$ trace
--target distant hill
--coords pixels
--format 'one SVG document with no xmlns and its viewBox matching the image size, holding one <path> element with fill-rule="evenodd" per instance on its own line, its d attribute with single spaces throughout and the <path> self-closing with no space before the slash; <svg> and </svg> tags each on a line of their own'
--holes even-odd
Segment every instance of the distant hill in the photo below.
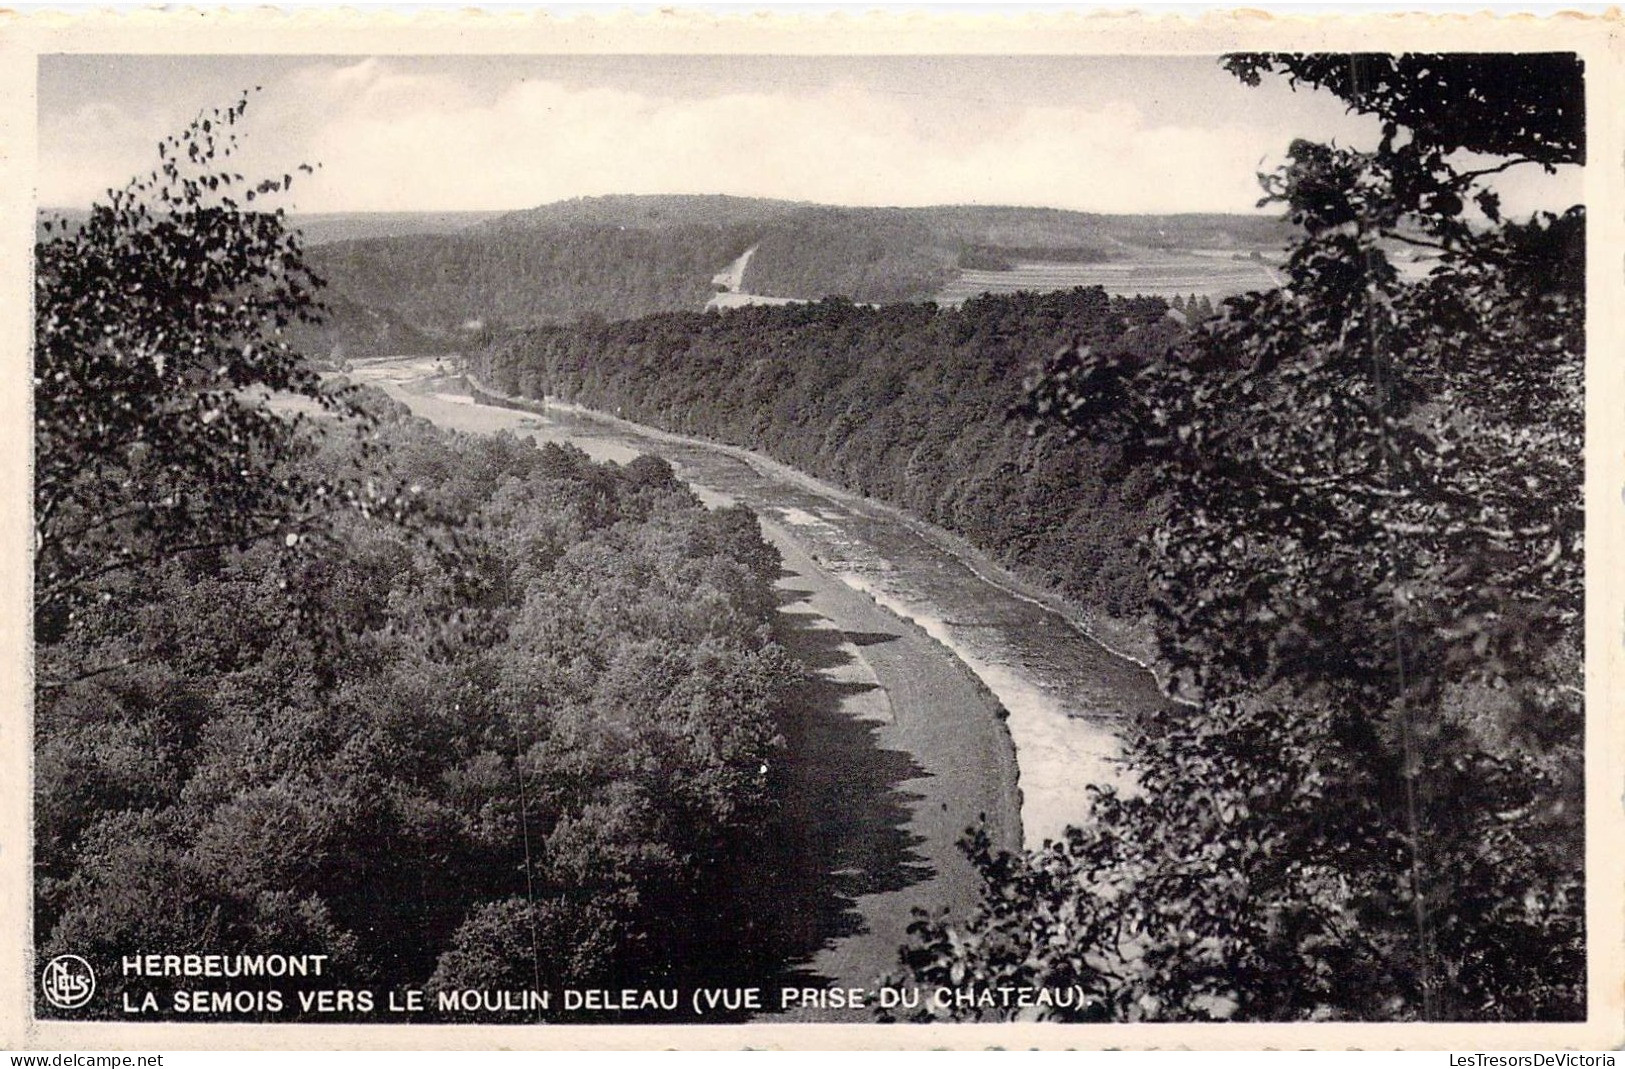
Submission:
<svg viewBox="0 0 1625 1069">
<path fill-rule="evenodd" d="M 294 213 L 289 216 L 290 225 L 301 232 L 308 246 L 358 239 L 399 237 L 420 234 L 444 234 L 465 230 L 509 213 L 499 212 L 348 212 L 344 213 Z M 85 209 L 40 209 L 37 214 L 36 239 L 47 237 L 42 225 L 46 220 L 62 218 L 72 229 L 82 225 L 89 214 Z"/>
<path fill-rule="evenodd" d="M 1275 216 L 1206 213 L 1151 215 L 1110 215 L 1049 208 L 988 205 L 949 205 L 922 207 L 839 207 L 806 202 L 718 195 L 611 195 L 567 200 L 494 216 L 478 226 L 482 231 L 591 226 L 615 226 L 641 230 L 691 226 L 748 226 L 840 218 L 865 222 L 902 222 L 924 227 L 934 243 L 1049 248 L 1095 246 L 1120 241 L 1135 245 L 1217 248 L 1249 248 L 1262 244 L 1274 246 L 1290 237 L 1290 226 Z"/>
<path fill-rule="evenodd" d="M 396 308 L 390 294 L 382 300 L 358 303 L 347 286 L 330 286 L 321 293 L 326 319 L 321 325 L 291 324 L 287 329 L 290 340 L 319 364 L 327 367 L 358 357 L 414 353 L 428 354 L 453 351 L 466 340 L 467 331 L 437 329 L 425 332 Z M 313 251 L 325 242 L 352 240 L 364 236 L 376 239 L 451 234 L 485 221 L 498 213 L 402 213 L 334 213 L 291 216 L 290 224 L 303 233 L 307 248 Z M 71 231 L 83 225 L 90 213 L 81 209 L 46 209 L 37 213 L 36 241 L 44 241 L 60 234 L 58 220 Z M 49 220 L 53 230 L 44 229 Z"/>
<path fill-rule="evenodd" d="M 1231 267 L 1209 287 L 1192 282 L 1220 261 L 1265 260 L 1284 246 L 1291 230 L 1280 218 L 1234 215 L 1119 216 L 1015 206 L 847 207 L 721 195 L 621 195 L 579 198 L 507 213 L 346 213 L 299 216 L 313 268 L 331 284 L 325 296 L 333 311 L 329 325 L 301 340 L 320 355 L 450 351 L 477 334 L 523 326 L 632 318 L 660 312 L 700 310 L 716 295 L 715 276 L 748 249 L 756 247 L 735 293 L 811 300 L 834 294 L 868 304 L 931 300 L 955 302 L 980 291 L 1093 285 L 1097 276 L 1131 289 L 1144 279 L 1147 293 L 1180 290 L 1213 294 L 1269 283 L 1268 270 Z"/>
<path fill-rule="evenodd" d="M 1072 245 L 1102 248 L 1129 246 L 1170 249 L 1225 249 L 1280 248 L 1290 238 L 1293 228 L 1281 218 L 1271 216 L 1200 213 L 1161 215 L 1109 215 L 1043 208 L 970 205 L 907 209 L 933 230 L 961 242 L 999 247 L 1053 248 Z"/>
<path fill-rule="evenodd" d="M 290 222 L 304 234 L 307 245 L 312 246 L 348 240 L 398 237 L 411 235 L 456 233 L 477 226 L 503 214 L 498 212 L 353 212 L 349 213 L 316 213 L 291 215 Z"/>
<path fill-rule="evenodd" d="M 992 274 L 1034 263 L 1126 265 L 1176 256 L 1201 268 L 1195 252 L 1239 258 L 1276 252 L 1288 241 L 1289 225 L 1271 217 L 1211 214 L 1122 216 L 1012 206 L 848 207 L 720 195 L 618 195 L 568 200 L 482 219 L 460 230 L 326 242 L 311 250 L 316 266 L 345 297 L 365 306 L 387 310 L 443 344 L 455 345 L 467 324 L 496 329 L 599 318 L 610 320 L 702 308 L 715 294 L 715 274 L 754 245 L 738 292 L 769 297 L 814 299 L 833 294 L 871 303 L 959 298 L 979 286 L 1002 290 L 1072 276 L 1065 272 Z M 1268 273 L 1234 271 L 1222 285 L 1268 285 Z M 1143 276 L 1154 281 L 1184 277 L 1165 269 Z"/>
<path fill-rule="evenodd" d="M 745 228 L 683 225 L 650 229 L 594 224 L 480 229 L 474 232 L 337 242 L 310 249 L 310 262 L 335 291 L 366 306 L 386 308 L 432 334 L 450 335 L 473 323 L 494 329 L 533 324 L 574 322 L 589 317 L 620 319 L 673 310 L 702 308 L 712 292 L 711 277 L 753 243 L 753 234 Z"/>
<path fill-rule="evenodd" d="M 1133 258 L 1141 250 L 1243 252 L 1280 249 L 1290 238 L 1291 226 L 1276 217 L 1215 214 L 1119 216 L 1051 209 L 1007 206 L 956 205 L 916 208 L 827 206 L 809 203 L 716 195 L 616 196 L 572 199 L 505 215 L 481 225 L 488 232 L 547 232 L 558 228 L 611 227 L 639 230 L 710 227 L 751 233 L 762 248 L 752 260 L 742 290 L 763 295 L 815 299 L 832 294 L 879 302 L 929 298 L 963 268 L 1004 270 L 1021 263 L 1094 263 Z"/>
<path fill-rule="evenodd" d="M 643 230 L 701 226 L 723 227 L 768 222 L 805 209 L 819 207 L 811 203 L 713 194 L 705 195 L 615 195 L 575 198 L 502 214 L 482 224 L 482 229 L 499 231 L 561 227 L 624 227 Z"/>
</svg>

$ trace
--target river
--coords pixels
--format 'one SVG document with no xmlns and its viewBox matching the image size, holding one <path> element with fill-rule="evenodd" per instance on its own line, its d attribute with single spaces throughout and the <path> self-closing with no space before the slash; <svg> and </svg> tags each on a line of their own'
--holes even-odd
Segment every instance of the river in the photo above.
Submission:
<svg viewBox="0 0 1625 1069">
<path fill-rule="evenodd" d="M 642 452 L 662 456 L 710 502 L 740 502 L 787 532 L 818 566 L 944 644 L 1003 703 L 1019 769 L 1023 836 L 1028 846 L 1040 845 L 1086 815 L 1089 786 L 1119 781 L 1120 732 L 1126 720 L 1167 706 L 1151 674 L 1137 663 L 1111 652 L 1052 607 L 974 553 L 955 547 L 952 540 L 891 509 L 805 476 L 753 454 L 592 416 L 557 404 L 540 414 L 473 403 L 434 357 L 366 362 L 353 371 L 353 379 L 380 387 L 432 421 L 454 429 L 487 433 L 505 429 L 540 440 L 570 441 L 597 459 L 624 461 Z"/>
</svg>

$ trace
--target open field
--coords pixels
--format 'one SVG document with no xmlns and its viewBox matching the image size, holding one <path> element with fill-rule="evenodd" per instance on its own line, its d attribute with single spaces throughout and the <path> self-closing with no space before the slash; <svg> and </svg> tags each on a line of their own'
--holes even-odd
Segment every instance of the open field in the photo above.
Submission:
<svg viewBox="0 0 1625 1069">
<path fill-rule="evenodd" d="M 1250 290 L 1269 289 L 1280 284 L 1271 263 L 1227 250 L 1194 250 L 1173 252 L 1125 250 L 1122 258 L 1100 263 L 1019 263 L 1011 271 L 965 269 L 934 297 L 939 304 L 956 304 L 981 293 L 1042 292 L 1100 285 L 1111 295 L 1205 296 L 1215 301 Z"/>
</svg>

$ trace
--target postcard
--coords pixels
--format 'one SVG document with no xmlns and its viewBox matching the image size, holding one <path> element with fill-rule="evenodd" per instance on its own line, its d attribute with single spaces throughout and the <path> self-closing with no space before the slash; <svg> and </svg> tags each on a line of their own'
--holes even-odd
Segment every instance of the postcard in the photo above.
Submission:
<svg viewBox="0 0 1625 1069">
<path fill-rule="evenodd" d="M 1622 1041 L 1621 539 L 1622 57 L 1613 17 L 846 13 L 382 13 L 306 11 L 10 16 L 0 27 L 4 252 L 6 591 L 0 1036 L 14 1049 L 837 1047 L 1613 1048 Z"/>
</svg>

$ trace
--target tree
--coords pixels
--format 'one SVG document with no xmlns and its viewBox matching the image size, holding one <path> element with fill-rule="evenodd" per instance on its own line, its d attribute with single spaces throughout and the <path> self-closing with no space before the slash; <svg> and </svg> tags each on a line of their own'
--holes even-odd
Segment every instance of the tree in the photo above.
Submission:
<svg viewBox="0 0 1625 1069">
<path fill-rule="evenodd" d="M 989 907 L 959 935 L 941 919 L 922 918 L 907 960 L 919 977 L 956 965 L 978 977 L 1089 978 L 1097 1015 L 1122 1017 L 1523 1019 L 1577 1016 L 1584 1008 L 1581 740 L 1583 209 L 1506 222 L 1485 179 L 1508 166 L 1579 163 L 1580 66 L 1572 57 L 1402 56 L 1232 56 L 1226 64 L 1249 82 L 1270 69 L 1329 90 L 1383 120 L 1383 142 L 1370 153 L 1297 141 L 1265 190 L 1302 228 L 1281 290 L 1236 298 L 1186 343 L 1147 363 L 1069 346 L 1034 380 L 1028 413 L 1089 438 L 1119 443 L 1148 467 L 1173 504 L 1158 520 L 1149 548 L 1160 657 L 1171 681 L 1197 708 L 1174 723 L 1153 725 L 1131 745 L 1136 792 L 1100 791 L 1086 826 L 1026 860 L 974 854 L 990 877 Z M 1440 265 L 1419 283 L 1401 279 L 1389 256 L 1403 242 L 1431 244 Z M 1458 150 L 1506 155 L 1504 163 L 1463 171 Z"/>
<path fill-rule="evenodd" d="M 1463 150 L 1508 158 L 1510 164 L 1530 162 L 1545 166 L 1585 162 L 1585 123 L 1583 66 L 1574 53 L 1396 54 L 1333 54 L 1243 53 L 1225 57 L 1224 67 L 1248 85 L 1258 86 L 1264 73 L 1281 73 L 1295 86 L 1302 84 L 1331 92 L 1355 109 L 1379 117 L 1383 123 L 1383 155 L 1402 153 L 1401 130 L 1415 148 L 1413 159 Z"/>
<path fill-rule="evenodd" d="M 1294 218 L 1313 234 L 1355 222 L 1368 236 L 1413 241 L 1416 229 L 1450 245 L 1470 241 L 1476 232 L 1465 211 L 1472 202 L 1492 225 L 1501 222 L 1499 195 L 1483 179 L 1509 169 L 1532 164 L 1549 171 L 1586 162 L 1583 64 L 1575 54 L 1374 54 L 1320 55 L 1265 53 L 1227 56 L 1224 66 L 1250 86 L 1258 84 L 1263 73 L 1280 72 L 1292 83 L 1331 91 L 1353 110 L 1381 119 L 1382 139 L 1376 151 L 1363 153 L 1295 141 L 1292 166 L 1264 181 L 1271 200 L 1287 204 Z M 1463 166 L 1464 152 L 1498 159 L 1483 167 Z M 1357 186 L 1346 181 L 1356 174 L 1362 179 Z"/>
<path fill-rule="evenodd" d="M 45 221 L 35 257 L 35 610 L 38 637 L 46 642 L 61 634 L 89 601 L 109 598 L 117 577 L 185 551 L 236 546 L 274 537 L 294 546 L 341 503 L 372 507 L 389 503 L 377 486 L 323 482 L 289 464 L 311 446 L 313 421 L 266 405 L 270 393 L 291 394 L 361 432 L 369 421 L 348 393 L 326 389 L 284 337 L 289 326 L 316 321 L 320 280 L 306 267 L 299 237 L 288 229 L 283 209 L 264 210 L 265 198 L 290 188 L 293 174 L 251 183 L 228 166 L 247 105 L 245 98 L 199 117 L 184 132 L 159 143 L 157 168 L 96 204 L 80 226 L 61 218 Z"/>
</svg>

